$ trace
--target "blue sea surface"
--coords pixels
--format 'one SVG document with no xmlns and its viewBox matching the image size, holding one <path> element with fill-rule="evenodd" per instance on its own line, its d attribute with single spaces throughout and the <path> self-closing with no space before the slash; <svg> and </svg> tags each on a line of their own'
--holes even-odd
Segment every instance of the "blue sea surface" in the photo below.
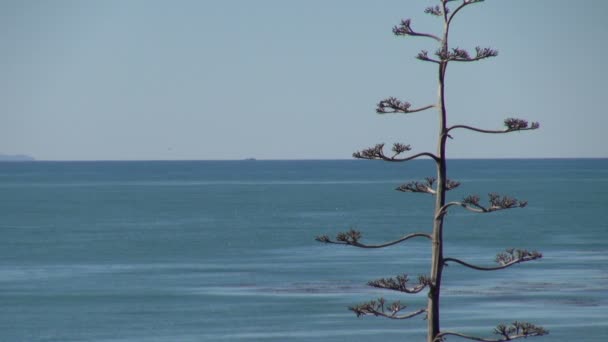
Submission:
<svg viewBox="0 0 608 342">
<path fill-rule="evenodd" d="M 376 243 L 389 241 L 411 232 L 430 232 L 432 222 L 433 196 L 393 191 L 397 185 L 436 174 L 431 161 L 396 164 L 368 161 L 346 160 L 336 161 L 43 162 L 0 163 L 0 341 L 344 341 L 424 341 L 426 322 L 421 315 L 406 321 L 369 317 L 358 318 L 346 307 L 380 297 L 403 302 L 413 311 L 425 306 L 425 293 L 409 295 L 369 288 L 366 281 L 408 273 L 412 279 L 429 271 L 430 248 L 428 240 L 414 240 L 378 251 L 317 243 L 316 235 L 331 235 L 353 228 L 361 231 L 365 242 Z M 608 336 L 608 167 L 607 159 L 551 159 L 543 160 L 450 160 L 449 177 L 463 184 L 448 194 L 449 200 L 458 200 L 469 194 L 503 193 L 529 201 L 528 207 L 479 215 L 454 207 L 445 219 L 445 255 L 477 264 L 493 266 L 495 254 L 511 247 L 541 251 L 544 258 L 493 272 L 475 271 L 453 263 L 445 269 L 442 293 L 442 328 L 491 338 L 493 328 L 500 322 L 530 321 L 551 330 L 549 336 L 532 338 L 537 342 L 606 341 Z"/>
</svg>

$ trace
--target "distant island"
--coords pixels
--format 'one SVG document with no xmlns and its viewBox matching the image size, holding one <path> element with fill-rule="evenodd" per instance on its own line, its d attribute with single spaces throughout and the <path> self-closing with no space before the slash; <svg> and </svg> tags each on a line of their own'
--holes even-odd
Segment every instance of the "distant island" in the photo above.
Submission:
<svg viewBox="0 0 608 342">
<path fill-rule="evenodd" d="M 31 161 L 35 161 L 35 158 L 31 157 L 32 156 L 23 155 L 17 154 L 19 155 L 12 155 L 0 154 L 0 162 L 14 162 Z"/>
</svg>

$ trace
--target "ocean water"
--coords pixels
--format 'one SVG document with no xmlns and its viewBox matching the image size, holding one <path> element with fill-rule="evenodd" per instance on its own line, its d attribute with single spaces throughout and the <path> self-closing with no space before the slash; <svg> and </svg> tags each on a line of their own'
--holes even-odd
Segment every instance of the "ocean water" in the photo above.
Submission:
<svg viewBox="0 0 608 342">
<path fill-rule="evenodd" d="M 403 321 L 354 316 L 346 307 L 382 296 L 390 300 L 400 300 L 414 310 L 425 306 L 425 294 L 409 295 L 369 288 L 365 285 L 368 280 L 408 273 L 413 278 L 428 272 L 430 250 L 427 240 L 415 240 L 378 251 L 316 243 L 313 237 L 356 228 L 368 243 L 388 241 L 410 232 L 430 230 L 433 203 L 430 195 L 400 193 L 393 190 L 398 184 L 435 174 L 432 162 L 416 161 L 406 164 L 346 160 L 342 161 L 203 161 L 181 162 L 42 162 L 0 163 L 0 341 L 379 341 L 383 340 L 424 341 L 426 323 L 421 316 Z M 532 338 L 538 342 L 606 341 L 608 333 L 608 160 L 455 160 L 449 162 L 450 178 L 463 183 L 447 197 L 457 200 L 468 194 L 503 193 L 529 201 L 529 207 L 479 215 L 453 208 L 445 220 L 446 255 L 479 264 L 492 266 L 495 254 L 511 247 L 542 251 L 544 258 L 499 271 L 478 272 L 453 264 L 445 269 L 442 296 L 442 328 L 490 337 L 496 323 L 527 320 L 550 329 L 550 336 Z"/>
</svg>

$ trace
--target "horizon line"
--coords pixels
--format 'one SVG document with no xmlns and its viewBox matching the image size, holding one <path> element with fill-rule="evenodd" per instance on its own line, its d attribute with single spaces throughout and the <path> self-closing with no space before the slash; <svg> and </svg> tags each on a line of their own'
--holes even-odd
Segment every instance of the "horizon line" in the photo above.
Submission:
<svg viewBox="0 0 608 342">
<path fill-rule="evenodd" d="M 247 161 L 251 162 L 262 161 L 363 161 L 362 159 L 350 158 L 288 158 L 284 159 L 280 158 L 264 158 L 260 159 L 256 158 L 226 159 L 79 159 L 34 159 L 32 160 L 0 160 L 3 163 L 25 163 L 48 162 L 192 162 L 201 161 L 224 162 Z M 448 160 L 593 160 L 608 159 L 608 157 L 456 157 L 452 158 L 448 158 Z M 428 159 L 416 159 L 419 161 Z"/>
</svg>

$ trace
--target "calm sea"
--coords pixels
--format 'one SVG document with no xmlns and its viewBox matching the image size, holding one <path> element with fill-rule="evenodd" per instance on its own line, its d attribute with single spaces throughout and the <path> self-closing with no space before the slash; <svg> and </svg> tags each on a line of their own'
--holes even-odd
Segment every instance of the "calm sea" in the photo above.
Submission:
<svg viewBox="0 0 608 342">
<path fill-rule="evenodd" d="M 413 278 L 428 271 L 429 242 L 418 240 L 378 251 L 318 244 L 313 237 L 356 228 L 369 243 L 388 241 L 410 232 L 430 230 L 433 203 L 430 195 L 401 193 L 393 190 L 398 184 L 435 174 L 432 163 L 423 161 L 401 164 L 354 161 L 203 161 L 181 162 L 42 162 L 0 163 L 0 341 L 423 341 L 426 322 L 420 317 L 400 322 L 373 317 L 356 318 L 346 307 L 382 296 L 400 300 L 413 310 L 425 306 L 425 294 L 407 295 L 367 288 L 366 281 L 407 273 Z M 446 255 L 482 265 L 493 265 L 495 254 L 511 247 L 542 251 L 544 259 L 493 272 L 472 271 L 454 263 L 445 270 L 442 303 L 442 326 L 447 329 L 491 337 L 496 323 L 527 319 L 550 330 L 551 335 L 532 339 L 539 342 L 604 341 L 608 340 L 608 160 L 454 160 L 449 163 L 450 178 L 463 184 L 448 194 L 454 201 L 470 194 L 503 193 L 529 201 L 528 207 L 481 215 L 453 209 L 446 218 Z"/>
</svg>

